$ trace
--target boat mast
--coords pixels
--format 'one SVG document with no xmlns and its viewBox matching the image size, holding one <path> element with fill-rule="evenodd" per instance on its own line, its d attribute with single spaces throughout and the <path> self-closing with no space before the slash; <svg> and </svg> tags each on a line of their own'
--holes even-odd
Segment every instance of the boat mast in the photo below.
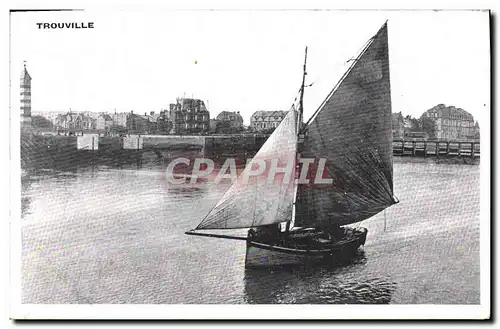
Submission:
<svg viewBox="0 0 500 329">
<path fill-rule="evenodd" d="M 298 133 L 300 133 L 300 129 L 302 128 L 303 116 L 303 101 L 305 86 L 305 78 L 307 74 L 306 68 L 307 56 L 307 52 L 308 48 L 306 45 L 305 50 L 305 56 L 303 68 L 303 76 L 301 88 L 299 106 L 299 128 Z"/>
<path fill-rule="evenodd" d="M 307 56 L 307 45 L 305 48 L 305 56 L 303 68 L 303 75 L 302 84 L 300 89 L 299 108 L 299 116 L 297 126 L 297 152 L 296 156 L 297 160 L 297 164 L 300 157 L 300 139 L 301 131 L 303 124 L 303 98 L 305 87 L 305 78 L 307 74 L 306 70 Z M 292 220 L 286 223 L 285 231 L 288 232 L 290 229 L 295 217 L 295 204 L 297 197 L 297 186 L 295 186 L 294 193 L 293 211 L 292 216 Z M 299 169 L 298 164 L 297 165 L 297 169 Z M 298 172 L 300 173 L 300 169 Z"/>
</svg>

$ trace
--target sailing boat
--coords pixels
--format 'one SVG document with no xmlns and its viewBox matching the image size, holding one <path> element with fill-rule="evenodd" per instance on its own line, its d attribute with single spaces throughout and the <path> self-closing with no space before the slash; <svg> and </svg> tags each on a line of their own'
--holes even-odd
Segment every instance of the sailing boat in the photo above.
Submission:
<svg viewBox="0 0 500 329">
<path fill-rule="evenodd" d="M 302 120 L 306 70 L 307 50 L 298 106 L 293 105 L 287 115 L 233 184 L 197 227 L 185 234 L 245 240 L 247 244 L 245 267 L 250 268 L 292 265 L 316 262 L 332 262 L 351 258 L 366 241 L 367 229 L 346 226 L 369 218 L 398 202 L 393 194 L 391 105 L 387 24 L 386 22 L 374 37 L 370 39 L 344 75 L 310 119 L 304 124 Z M 250 228 L 246 237 L 207 233 L 203 230 L 233 229 Z M 275 168 L 288 168 L 280 171 Z"/>
</svg>

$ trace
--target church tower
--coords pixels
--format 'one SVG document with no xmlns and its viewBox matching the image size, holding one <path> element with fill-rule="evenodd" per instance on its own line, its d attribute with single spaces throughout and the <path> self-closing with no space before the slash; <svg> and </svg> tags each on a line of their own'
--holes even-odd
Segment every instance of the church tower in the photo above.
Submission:
<svg viewBox="0 0 500 329">
<path fill-rule="evenodd" d="M 21 74 L 20 83 L 20 101 L 21 119 L 21 123 L 29 125 L 31 122 L 31 77 L 28 72 L 26 68 L 26 62 L 24 62 L 24 66 L 23 70 Z"/>
</svg>

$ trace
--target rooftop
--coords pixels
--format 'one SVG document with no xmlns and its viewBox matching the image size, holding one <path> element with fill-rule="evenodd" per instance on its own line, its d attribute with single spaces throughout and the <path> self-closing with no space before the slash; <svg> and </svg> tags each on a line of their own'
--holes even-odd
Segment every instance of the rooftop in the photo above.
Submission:
<svg viewBox="0 0 500 329">
<path fill-rule="evenodd" d="M 285 116 L 287 112 L 288 111 L 279 110 L 273 111 L 269 111 L 259 110 L 261 111 L 257 111 L 252 114 L 252 117 L 263 117 L 280 116 Z"/>
<path fill-rule="evenodd" d="M 441 114 L 442 117 L 448 118 L 454 116 L 463 116 L 468 119 L 473 120 L 473 116 L 471 114 L 464 110 L 460 108 L 458 108 L 454 106 L 447 106 L 443 104 L 438 104 L 424 113 L 428 113 L 427 114 L 433 113 L 437 113 Z"/>
<path fill-rule="evenodd" d="M 100 117 L 104 118 L 105 121 L 113 121 L 113 120 L 109 114 L 102 114 L 98 117 Z"/>
</svg>

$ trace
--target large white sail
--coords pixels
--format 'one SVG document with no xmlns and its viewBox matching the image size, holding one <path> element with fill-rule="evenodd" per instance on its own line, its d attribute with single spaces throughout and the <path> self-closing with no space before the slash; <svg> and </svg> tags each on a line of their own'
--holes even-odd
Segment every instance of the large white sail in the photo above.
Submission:
<svg viewBox="0 0 500 329">
<path fill-rule="evenodd" d="M 280 124 L 240 175 L 237 180 L 229 189 L 196 229 L 229 229 L 254 227 L 289 221 L 291 220 L 292 209 L 294 194 L 294 186 L 297 144 L 297 111 L 292 107 Z M 263 169 L 259 174 L 253 175 L 251 171 L 258 172 L 259 167 Z M 273 176 L 272 170 L 273 166 L 278 169 Z M 282 173 L 279 168 L 288 168 Z"/>
<path fill-rule="evenodd" d="M 393 195 L 391 104 L 387 25 L 385 24 L 371 40 L 340 83 L 331 93 L 307 125 L 301 156 L 309 158 L 326 159 L 324 175 L 333 180 L 332 184 L 319 184 L 299 185 L 296 204 L 295 225 L 311 227 L 335 224 L 342 225 L 357 222 L 368 218 L 395 203 Z M 311 177 L 315 177 L 315 169 L 309 170 Z"/>
</svg>

